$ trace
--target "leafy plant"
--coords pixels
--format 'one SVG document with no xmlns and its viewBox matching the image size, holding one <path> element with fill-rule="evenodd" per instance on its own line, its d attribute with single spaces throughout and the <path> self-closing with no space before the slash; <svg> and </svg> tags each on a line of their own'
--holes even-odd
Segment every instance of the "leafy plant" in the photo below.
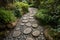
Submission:
<svg viewBox="0 0 60 40">
<path fill-rule="evenodd" d="M 38 16 L 35 16 L 41 20 L 41 22 L 42 22 L 46 24 L 51 26 L 53 28 L 58 28 L 58 25 L 60 25 L 60 23 L 58 22 L 60 18 L 60 9 L 59 0 L 54 1 L 56 0 L 40 0 L 40 12 L 39 10 L 37 14 L 36 15 Z M 58 4 L 58 5 L 57 6 L 57 4 Z"/>
<path fill-rule="evenodd" d="M 0 9 L 0 22 L 3 23 L 10 23 L 15 21 L 16 19 L 16 18 L 13 13 L 12 11 L 4 10 L 5 9 Z"/>
<path fill-rule="evenodd" d="M 37 5 L 41 7 L 40 8 L 38 12 L 37 12 L 35 16 L 43 25 L 46 24 L 44 25 L 49 25 L 51 27 L 49 32 L 47 33 L 51 35 L 49 36 L 51 36 L 55 39 L 53 40 L 59 40 L 60 38 L 59 33 L 60 35 L 60 0 L 40 0 L 40 5 Z"/>
<path fill-rule="evenodd" d="M 29 5 L 26 3 L 21 2 L 17 2 L 15 3 L 16 7 L 20 8 L 22 11 L 23 12 L 25 13 L 29 11 L 28 10 Z"/>
<path fill-rule="evenodd" d="M 22 15 L 19 9 L 16 8 L 14 11 L 14 13 L 15 17 L 20 18 Z"/>
<path fill-rule="evenodd" d="M 51 16 L 48 16 L 47 12 L 48 13 L 50 12 L 46 9 L 42 9 L 40 10 L 39 10 L 37 14 L 35 16 L 40 22 L 44 24 L 49 24 L 47 23 L 51 20 Z M 46 16 L 46 14 L 47 14 L 47 15 Z"/>
</svg>

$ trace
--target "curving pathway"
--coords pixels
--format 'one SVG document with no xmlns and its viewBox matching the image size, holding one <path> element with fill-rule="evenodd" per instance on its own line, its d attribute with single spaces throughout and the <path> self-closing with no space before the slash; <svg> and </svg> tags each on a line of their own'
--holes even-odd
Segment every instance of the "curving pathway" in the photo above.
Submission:
<svg viewBox="0 0 60 40">
<path fill-rule="evenodd" d="M 3 40 L 45 40 L 44 34 L 43 31 L 43 26 L 42 28 L 39 24 L 38 26 L 38 23 L 34 18 L 33 16 L 36 14 L 37 10 L 38 9 L 33 8 L 29 8 L 29 13 L 26 14 L 21 18 L 16 26 L 16 28 Z"/>
</svg>

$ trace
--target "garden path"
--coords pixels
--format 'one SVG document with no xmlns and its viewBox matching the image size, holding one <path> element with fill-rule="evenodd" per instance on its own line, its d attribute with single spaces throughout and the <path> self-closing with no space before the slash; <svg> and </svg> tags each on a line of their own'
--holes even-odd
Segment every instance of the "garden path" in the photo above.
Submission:
<svg viewBox="0 0 60 40">
<path fill-rule="evenodd" d="M 44 31 L 42 26 L 39 25 L 37 20 L 35 20 L 33 16 L 36 14 L 37 10 L 36 8 L 29 8 L 29 13 L 28 13 L 23 16 L 22 17 L 19 21 L 17 25 L 16 24 L 16 28 L 10 33 L 11 34 L 7 36 L 4 40 L 46 40 L 44 36 L 43 30 Z"/>
</svg>

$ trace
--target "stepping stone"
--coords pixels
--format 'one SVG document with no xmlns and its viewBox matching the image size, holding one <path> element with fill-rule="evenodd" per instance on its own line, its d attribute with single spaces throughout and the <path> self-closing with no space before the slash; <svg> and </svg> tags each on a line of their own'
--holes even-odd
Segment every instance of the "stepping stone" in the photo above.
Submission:
<svg viewBox="0 0 60 40">
<path fill-rule="evenodd" d="M 31 26 L 31 23 L 29 22 L 25 24 L 27 25 L 25 26 Z"/>
<path fill-rule="evenodd" d="M 35 15 L 33 14 L 30 15 L 31 17 Z"/>
<path fill-rule="evenodd" d="M 22 20 L 23 23 L 24 21 L 24 23 L 29 21 L 27 20 Z"/>
<path fill-rule="evenodd" d="M 32 27 L 36 28 L 37 26 L 38 28 L 38 24 L 32 24 Z"/>
<path fill-rule="evenodd" d="M 26 34 L 27 34 L 31 33 L 32 29 L 30 28 L 26 28 L 23 33 Z"/>
<path fill-rule="evenodd" d="M 19 39 L 22 37 L 19 37 L 21 36 L 17 37 Z"/>
<path fill-rule="evenodd" d="M 25 17 L 29 15 L 24 15 Z"/>
<path fill-rule="evenodd" d="M 27 37 L 26 40 L 35 40 L 33 38 L 29 37 Z"/>
<path fill-rule="evenodd" d="M 23 17 L 23 19 L 27 19 L 27 17 Z"/>
<path fill-rule="evenodd" d="M 43 38 L 42 36 L 42 40 L 45 40 L 44 36 Z"/>
<path fill-rule="evenodd" d="M 14 31 L 13 36 L 14 37 L 20 36 L 21 32 L 19 31 Z"/>
<path fill-rule="evenodd" d="M 33 19 L 33 17 L 28 17 L 31 19 Z"/>
<path fill-rule="evenodd" d="M 32 35 L 35 36 L 39 36 L 40 35 L 40 31 L 38 30 L 36 30 L 32 32 Z"/>
<path fill-rule="evenodd" d="M 23 26 L 25 24 L 23 23 L 19 24 Z"/>
</svg>

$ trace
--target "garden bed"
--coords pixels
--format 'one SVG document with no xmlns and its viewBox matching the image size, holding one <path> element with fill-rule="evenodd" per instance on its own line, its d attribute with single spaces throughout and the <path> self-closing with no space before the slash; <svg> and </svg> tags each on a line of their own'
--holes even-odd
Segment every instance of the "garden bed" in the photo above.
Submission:
<svg viewBox="0 0 60 40">
<path fill-rule="evenodd" d="M 53 36 L 52 38 L 48 33 L 49 29 L 45 29 L 44 34 L 47 40 L 53 40 Z"/>
<path fill-rule="evenodd" d="M 15 22 L 10 23 L 6 25 L 8 28 L 14 28 L 19 20 L 18 18 Z"/>
<path fill-rule="evenodd" d="M 45 36 L 47 40 L 60 40 L 60 32 L 58 32 L 58 30 L 48 27 L 48 29 L 46 26 L 44 33 Z"/>
</svg>

